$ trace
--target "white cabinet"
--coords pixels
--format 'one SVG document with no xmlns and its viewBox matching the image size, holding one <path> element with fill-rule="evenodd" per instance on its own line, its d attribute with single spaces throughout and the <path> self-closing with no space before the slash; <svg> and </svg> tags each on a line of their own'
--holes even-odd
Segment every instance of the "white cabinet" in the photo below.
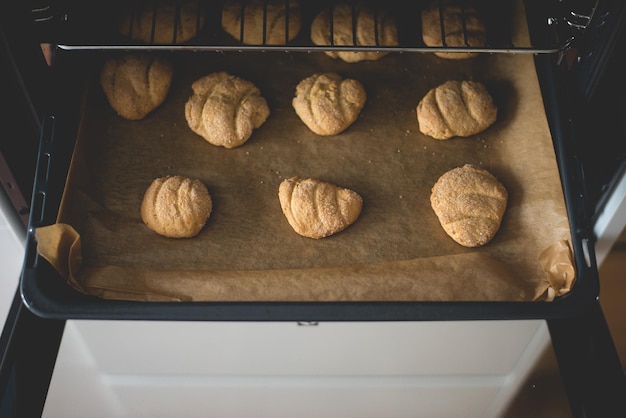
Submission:
<svg viewBox="0 0 626 418">
<path fill-rule="evenodd" d="M 318 324 L 300 324 L 289 322 L 167 322 L 145 321 L 72 321 L 67 322 L 43 412 L 45 418 L 187 417 L 218 418 L 307 418 L 484 417 L 498 417 L 505 409 L 549 343 L 549 335 L 545 321 L 390 322 L 325 322 Z M 6 314 L 16 289 L 25 246 L 11 221 L 9 209 L 0 210 L 0 246 L 2 314 Z"/>
<path fill-rule="evenodd" d="M 549 342 L 549 334 L 544 321 L 391 322 L 332 322 L 316 324 L 300 324 L 288 322 L 200 322 L 68 321 L 44 410 L 43 417 L 265 417 L 314 418 L 333 417 L 497 417 L 506 407 Z"/>
</svg>

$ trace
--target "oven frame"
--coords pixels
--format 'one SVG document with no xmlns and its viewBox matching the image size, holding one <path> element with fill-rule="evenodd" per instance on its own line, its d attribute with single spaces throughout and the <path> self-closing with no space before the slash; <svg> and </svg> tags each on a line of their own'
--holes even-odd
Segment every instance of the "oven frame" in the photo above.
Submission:
<svg viewBox="0 0 626 418">
<path fill-rule="evenodd" d="M 430 303 L 422 307 L 397 304 L 386 311 L 385 315 L 372 315 L 373 305 L 360 303 L 350 304 L 349 309 L 331 304 L 278 304 L 268 311 L 266 304 L 215 304 L 213 313 L 207 320 L 311 321 L 410 320 L 493 319 L 512 319 L 505 314 L 513 309 L 516 319 L 546 319 L 570 404 L 574 417 L 599 417 L 626 416 L 626 403 L 622 400 L 626 390 L 626 382 L 623 370 L 599 302 L 596 298 L 590 298 L 581 306 L 575 303 L 557 314 L 530 306 L 527 311 L 517 304 L 497 303 L 477 310 L 473 304 L 450 304 L 446 313 L 428 312 Z M 23 299 L 23 292 L 17 291 L 0 340 L 2 355 L 0 366 L 0 411 L 14 412 L 14 416 L 37 416 L 41 414 L 65 323 L 65 318 L 44 317 L 37 315 L 37 308 Z M 554 90 L 554 97 L 562 97 L 572 80 L 565 81 L 554 72 L 554 63 L 549 57 L 539 54 L 536 60 L 543 89 Z M 553 108 L 557 118 L 569 129 L 574 129 L 562 105 L 547 102 L 547 109 Z M 591 223 L 571 233 L 580 234 L 589 241 L 590 257 L 594 257 L 593 229 Z M 592 220 L 593 203 L 585 201 L 574 204 L 581 212 L 573 215 Z M 146 318 L 145 314 L 130 307 L 124 307 L 123 316 L 128 319 Z M 571 199 L 588 199 L 586 190 L 576 190 Z M 568 150 L 563 150 L 559 164 L 579 164 L 568 160 Z M 99 315 L 86 315 L 78 306 L 77 318 L 100 319 Z M 54 119 L 44 121 L 42 131 L 46 131 L 47 124 L 54 123 Z M 147 318 L 153 320 L 165 319 L 156 314 Z M 623 17 L 625 10 L 614 5 Z M 33 209 L 38 203 L 33 199 Z M 24 232 L 32 234 L 32 228 Z M 548 69 L 547 76 L 543 72 Z"/>
<path fill-rule="evenodd" d="M 567 115 L 571 115 L 569 92 L 562 80 L 566 74 L 560 63 L 572 46 L 574 34 L 581 30 L 570 19 L 550 18 L 549 25 L 542 19 L 529 20 L 530 46 L 515 46 L 508 40 L 502 45 L 482 47 L 429 47 L 417 42 L 392 47 L 351 45 L 347 46 L 317 46 L 299 41 L 294 45 L 245 45 L 212 32 L 199 35 L 199 41 L 178 45 L 146 44 L 124 41 L 128 37 L 109 35 L 108 43 L 88 35 L 80 42 L 70 36 L 78 29 L 71 26 L 72 19 L 60 12 L 61 19 L 52 14 L 49 19 L 39 18 L 46 24 L 39 36 L 57 36 L 66 41 L 55 45 L 54 51 L 64 56 L 64 68 L 79 68 L 82 54 L 86 57 L 101 50 L 163 50 L 205 52 L 225 50 L 245 51 L 249 50 L 314 51 L 327 49 L 356 51 L 376 49 L 415 53 L 442 51 L 454 51 L 534 54 L 541 86 L 547 93 L 544 100 L 557 157 L 569 218 L 577 280 L 575 287 L 570 293 L 546 304 L 525 302 L 342 302 L 176 302 L 148 302 L 104 300 L 79 293 L 65 284 L 63 280 L 44 280 L 58 275 L 47 262 L 37 254 L 34 228 L 55 223 L 70 163 L 70 154 L 66 152 L 68 138 L 75 138 L 79 119 L 78 109 L 65 109 L 64 102 L 80 103 L 80 86 L 76 86 L 75 77 L 52 65 L 54 84 L 51 96 L 58 101 L 52 104 L 53 115 L 44 118 L 31 209 L 30 227 L 27 238 L 26 258 L 20 288 L 24 304 L 39 316 L 60 319 L 235 320 L 357 321 L 390 320 L 525 319 L 569 317 L 587 309 L 594 303 L 599 291 L 592 230 L 589 224 L 582 171 L 576 152 L 569 144 L 575 133 Z M 554 16 L 562 10 L 553 9 L 536 0 L 526 3 L 527 14 L 533 16 Z M 494 0 L 482 0 L 482 6 L 493 6 L 502 3 Z M 398 25 L 399 39 L 407 22 Z M 589 21 L 597 9 L 596 2 L 589 13 Z M 333 7 L 330 0 L 319 7 Z M 208 2 L 213 6 L 219 6 L 223 2 Z"/>
</svg>

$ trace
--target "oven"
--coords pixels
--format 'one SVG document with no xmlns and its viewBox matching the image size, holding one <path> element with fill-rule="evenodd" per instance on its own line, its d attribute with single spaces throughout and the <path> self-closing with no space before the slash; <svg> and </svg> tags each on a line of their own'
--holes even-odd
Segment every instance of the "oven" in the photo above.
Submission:
<svg viewBox="0 0 626 418">
<path fill-rule="evenodd" d="M 422 34 L 428 23 L 420 19 L 429 2 L 348 2 L 347 36 L 333 36 L 341 30 L 338 1 L 277 2 L 284 12 L 279 22 L 282 38 L 269 40 L 275 27 L 272 2 L 242 1 L 231 9 L 235 27 L 229 34 L 220 18 L 227 2 L 198 1 L 184 2 L 113 2 L 104 7 L 73 1 L 8 6 L 2 22 L 8 75 L 22 120 L 11 120 L 24 137 L 18 150 L 10 140 L 2 147 L 13 182 L 30 203 L 13 198 L 19 215 L 28 214 L 24 262 L 19 288 L 4 330 L 3 385 L 16 391 L 16 403 L 27 410 L 41 408 L 66 320 L 120 320 L 242 322 L 430 322 L 546 319 L 574 416 L 607 416 L 623 409 L 624 376 L 598 301 L 599 283 L 597 267 L 623 228 L 625 161 L 623 80 L 619 52 L 624 45 L 624 6 L 616 1 L 460 1 L 455 17 L 460 20 L 460 43 L 443 36 L 438 44 L 427 44 Z M 185 269 L 185 281 L 169 288 L 172 277 L 181 277 L 185 262 L 151 270 L 147 251 L 177 260 L 195 259 L 198 247 L 173 249 L 168 239 L 154 246 L 125 233 L 141 225 L 136 214 L 125 216 L 129 201 L 137 203 L 147 180 L 169 170 L 213 178 L 216 217 L 235 230 L 220 230 L 215 216 L 209 221 L 223 241 L 210 243 L 219 261 L 211 272 L 212 285 L 204 289 L 205 278 Z M 485 251 L 462 251 L 445 239 L 441 246 L 415 239 L 423 230 L 403 221 L 408 205 L 426 207 L 410 194 L 413 186 L 423 197 L 440 172 L 466 160 L 493 170 L 510 186 L 510 219 Z M 309 254 L 310 241 L 265 238 L 284 230 L 271 224 L 283 214 L 252 220 L 259 208 L 276 208 L 277 180 L 305 168 L 316 175 L 355 183 L 365 191 L 364 222 L 376 230 L 371 235 L 354 225 L 361 238 L 354 243 L 340 235 L 322 252 Z M 258 126 L 249 142 L 229 150 L 205 143 L 186 128 L 183 108 L 195 79 L 225 69 L 259 84 L 271 109 L 264 128 Z M 466 139 L 433 140 L 419 133 L 415 117 L 416 103 L 432 87 L 452 77 L 482 80 L 493 90 L 499 118 L 492 128 Z M 174 77 L 166 101 L 140 122 L 124 120 L 108 106 L 97 77 L 105 60 L 125 53 L 162 56 L 174 63 Z M 306 130 L 290 108 L 295 84 L 310 72 L 338 72 L 362 80 L 369 94 L 363 112 L 341 137 L 319 139 Z M 559 275 L 575 274 L 575 281 L 560 286 L 542 279 L 514 291 L 498 279 L 502 260 L 527 274 L 527 261 L 537 259 L 535 244 L 542 250 L 565 236 L 566 248 L 549 261 Z M 75 221 L 86 252 L 65 254 L 52 260 L 40 253 L 44 227 L 64 225 Z M 83 281 L 71 263 L 118 251 L 115 269 L 87 266 L 100 273 Z M 478 301 L 454 288 L 466 257 L 477 274 Z M 357 21 L 363 6 L 371 7 L 370 44 L 361 44 Z M 25 376 L 37 375 L 37 401 L 22 406 Z M 488 31 L 479 45 L 471 35 L 474 11 L 478 9 Z M 326 44 L 314 43 L 311 34 L 319 15 L 330 35 Z M 447 1 L 433 2 L 439 12 L 432 26 L 445 35 Z M 376 58 L 355 63 L 327 55 L 369 53 Z M 392 15 L 398 42 L 387 43 L 384 24 Z M 51 348 L 34 361 L 32 337 Z M 230 200 L 227 191 L 238 188 L 253 202 Z M 136 275 L 148 277 L 142 287 L 124 287 Z M 289 282 L 290 292 L 265 292 L 266 288 Z M 224 215 L 240 215 L 245 221 L 238 225 Z M 384 225 L 386 211 L 392 212 L 395 223 Z M 257 19 L 244 11 L 257 3 Z M 253 24 L 260 39 L 247 40 Z M 63 234 L 53 247 L 68 245 Z M 421 171 L 428 181 L 407 175 Z M 138 142 L 143 134 L 158 143 Z M 447 284 L 431 286 L 431 276 Z M 186 141 L 193 145 L 189 154 L 183 154 Z M 259 197 L 259 188 L 273 198 Z M 248 241 L 246 234 L 263 234 Z M 44 63 L 39 47 L 47 51 Z"/>
</svg>

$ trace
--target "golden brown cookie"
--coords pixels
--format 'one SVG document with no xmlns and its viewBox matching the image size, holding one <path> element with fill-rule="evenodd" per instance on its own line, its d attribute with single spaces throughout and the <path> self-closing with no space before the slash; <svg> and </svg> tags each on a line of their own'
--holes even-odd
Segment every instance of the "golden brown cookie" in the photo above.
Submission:
<svg viewBox="0 0 626 418">
<path fill-rule="evenodd" d="M 144 223 L 148 228 L 161 235 L 171 238 L 190 238 L 198 234 L 204 226 L 212 211 L 212 202 L 211 197 L 206 187 L 200 180 L 188 178 L 183 176 L 166 176 L 154 180 L 146 191 L 141 206 L 141 217 Z"/>
<path fill-rule="evenodd" d="M 298 177 L 293 177 L 283 181 L 279 187 L 279 198 L 282 210 L 288 222 L 296 233 L 305 237 L 320 239 L 342 231 L 357 220 L 362 208 L 362 199 L 356 192 L 325 182 L 315 179 L 302 179 Z"/>
<path fill-rule="evenodd" d="M 336 73 L 318 73 L 303 80 L 297 85 L 295 96 L 292 101 L 292 105 L 300 119 L 315 133 L 322 136 L 335 135 L 347 129 L 357 118 L 366 101 L 366 93 L 364 87 L 359 81 L 352 79 L 343 79 Z"/>
<path fill-rule="evenodd" d="M 195 133 L 201 136 L 211 144 L 228 148 L 238 147 L 249 139 L 254 129 L 259 128 L 266 120 L 270 113 L 269 108 L 259 89 L 251 82 L 223 72 L 216 72 L 203 77 L 195 81 L 192 85 L 193 94 L 185 104 L 185 116 L 189 126 Z"/>
<path fill-rule="evenodd" d="M 136 2 L 129 2 L 128 7 L 123 10 L 118 19 L 118 32 L 122 35 L 134 40 L 150 44 L 182 44 L 197 36 L 203 27 L 205 22 L 204 12 L 199 6 L 200 2 L 193 0 L 178 1 L 174 0 L 141 0 Z"/>
<path fill-rule="evenodd" d="M 224 5 L 222 11 L 222 28 L 230 35 L 244 44 L 255 45 L 279 45 L 286 44 L 297 36 L 301 28 L 301 15 L 299 3 L 295 0 L 257 0 L 231 0 Z M 242 11 L 242 1 L 244 7 Z"/>
<path fill-rule="evenodd" d="M 163 103 L 169 91 L 173 74 L 173 68 L 171 63 L 165 59 L 156 55 L 137 53 L 128 53 L 123 55 L 110 58 L 105 61 L 100 74 L 100 83 L 110 105 L 123 118 L 131 120 L 140 120 L 157 107 Z"/>
<path fill-rule="evenodd" d="M 331 23 L 331 11 L 326 7 L 316 15 L 311 25 L 311 39 L 317 46 L 380 46 L 385 47 L 398 45 L 397 27 L 393 18 L 383 10 L 379 9 L 375 10 L 364 3 L 358 2 L 354 5 L 342 2 L 332 6 L 332 27 Z M 324 51 L 327 55 L 333 58 L 339 58 L 346 62 L 357 62 L 367 60 L 378 60 L 389 53 L 385 51 L 378 52 L 374 51 Z M 353 31 L 353 24 L 357 25 Z"/>
<path fill-rule="evenodd" d="M 474 7 L 459 4 L 453 1 L 434 1 L 422 11 L 422 35 L 425 45 L 435 47 L 473 47 L 478 48 L 486 46 L 486 28 L 484 20 L 480 12 Z M 479 53 L 455 52 L 434 52 L 438 57 L 450 59 L 465 59 L 475 57 Z"/>
<path fill-rule="evenodd" d="M 448 139 L 455 136 L 466 137 L 482 132 L 494 123 L 497 117 L 497 108 L 493 102 L 491 95 L 483 84 L 475 81 L 462 81 L 452 80 L 444 83 L 430 90 L 418 104 L 416 111 L 419 128 L 422 133 L 437 139 Z"/>
<path fill-rule="evenodd" d="M 431 206 L 445 232 L 458 243 L 467 247 L 476 247 L 484 245 L 493 239 L 500 227 L 507 206 L 508 194 L 504 186 L 488 171 L 470 164 L 465 165 L 451 170 L 442 175 L 433 186 L 430 198 Z"/>
</svg>

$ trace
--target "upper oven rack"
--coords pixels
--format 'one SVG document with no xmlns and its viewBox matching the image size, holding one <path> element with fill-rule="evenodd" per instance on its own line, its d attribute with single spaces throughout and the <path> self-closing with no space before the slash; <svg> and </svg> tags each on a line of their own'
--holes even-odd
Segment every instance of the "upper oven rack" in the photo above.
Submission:
<svg viewBox="0 0 626 418">
<path fill-rule="evenodd" d="M 297 4 L 301 13 L 301 29 L 296 37 L 279 44 L 264 41 L 257 44 L 244 44 L 245 22 L 244 8 L 254 0 L 240 0 L 242 15 L 238 39 L 226 33 L 221 24 L 222 10 L 227 0 L 188 0 L 196 12 L 195 36 L 184 42 L 177 41 L 177 25 L 181 20 L 182 1 L 166 0 L 139 0 L 106 2 L 106 6 L 95 7 L 91 2 L 65 0 L 32 8 L 33 21 L 42 41 L 66 50 L 103 50 L 112 49 L 223 51 L 329 51 L 430 52 L 450 52 L 560 54 L 571 47 L 576 36 L 590 24 L 596 5 L 587 6 L 583 12 L 570 10 L 571 4 L 562 1 L 516 0 L 457 0 L 465 29 L 464 11 L 475 6 L 483 16 L 487 30 L 487 38 L 485 46 L 449 46 L 443 38 L 440 46 L 426 46 L 421 35 L 421 11 L 429 5 L 429 0 L 418 0 L 408 3 L 402 0 L 368 1 L 374 11 L 374 19 L 386 12 L 394 19 L 398 34 L 398 45 L 382 46 L 376 33 L 373 45 L 358 45 L 354 35 L 352 43 L 344 44 L 316 45 L 311 41 L 310 32 L 313 18 L 324 9 L 333 10 L 341 0 L 298 0 Z M 174 15 L 171 34 L 165 37 L 170 41 L 157 41 L 155 36 L 157 11 L 166 2 L 171 5 Z M 140 41 L 132 40 L 133 16 L 137 16 L 140 10 L 152 14 L 153 23 L 148 38 Z M 529 39 L 514 39 L 513 28 L 520 23 L 521 15 L 525 15 L 532 35 Z M 121 30 L 117 23 L 121 13 L 130 14 L 129 25 Z M 295 4 L 295 0 L 284 0 L 287 11 Z M 448 0 L 434 0 L 440 10 Z M 265 15 L 269 0 L 260 0 Z M 266 39 L 267 22 L 263 21 L 263 39 Z M 289 30 L 290 21 L 287 13 L 285 33 Z M 330 30 L 333 31 L 332 13 L 328 13 L 330 17 Z M 355 8 L 355 0 L 342 0 L 349 2 Z M 467 31 L 463 35 L 467 41 Z M 444 32 L 443 20 L 441 26 Z"/>
</svg>

